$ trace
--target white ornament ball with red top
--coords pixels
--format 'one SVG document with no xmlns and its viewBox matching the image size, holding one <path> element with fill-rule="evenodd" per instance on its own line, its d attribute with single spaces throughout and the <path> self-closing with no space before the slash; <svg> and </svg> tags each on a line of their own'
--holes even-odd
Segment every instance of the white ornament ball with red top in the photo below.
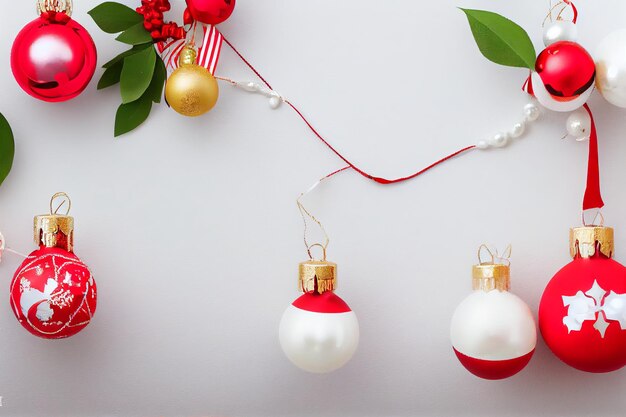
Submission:
<svg viewBox="0 0 626 417">
<path fill-rule="evenodd" d="M 534 352 L 537 339 L 536 325 L 529 307 L 517 296 L 509 292 L 509 268 L 508 264 L 491 262 L 475 265 L 473 269 L 473 292 L 459 304 L 454 313 L 451 324 L 451 341 L 455 354 L 464 367 L 473 374 L 484 379 L 495 380 L 507 378 L 521 371 L 529 362 Z"/>
<path fill-rule="evenodd" d="M 329 373 L 344 366 L 352 357 L 356 351 L 359 341 L 359 325 L 356 315 L 344 301 L 334 293 L 336 265 L 325 261 L 311 261 L 300 264 L 300 289 L 306 292 L 291 304 L 283 314 L 279 328 L 279 339 L 282 349 L 289 360 L 298 367 L 311 373 Z"/>
</svg>

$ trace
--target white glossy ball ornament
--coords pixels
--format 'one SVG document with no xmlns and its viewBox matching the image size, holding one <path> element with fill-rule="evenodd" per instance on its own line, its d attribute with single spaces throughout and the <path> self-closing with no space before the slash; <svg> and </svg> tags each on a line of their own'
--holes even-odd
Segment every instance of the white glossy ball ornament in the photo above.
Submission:
<svg viewBox="0 0 626 417">
<path fill-rule="evenodd" d="M 577 39 L 577 25 L 571 21 L 557 20 L 544 26 L 543 37 L 544 46 L 548 46 L 559 41 L 570 41 L 575 42 Z"/>
<path fill-rule="evenodd" d="M 594 86 L 592 85 L 574 99 L 567 101 L 559 101 L 554 99 L 546 89 L 541 78 L 537 73 L 533 71 L 531 77 L 533 89 L 533 92 L 538 102 L 544 107 L 550 110 L 560 112 L 571 112 L 583 106 L 588 100 L 594 90 Z"/>
<path fill-rule="evenodd" d="M 595 56 L 596 70 L 596 84 L 603 97 L 612 104 L 619 107 L 626 108 L 626 29 L 621 29 L 611 33 L 602 40 L 597 48 Z"/>
<path fill-rule="evenodd" d="M 572 136 L 577 140 L 583 140 L 589 137 L 591 130 L 591 119 L 588 113 L 583 109 L 579 109 L 571 114 L 570 114 L 566 122 L 566 126 L 568 134 Z"/>
<path fill-rule="evenodd" d="M 537 339 L 536 325 L 529 307 L 518 297 L 508 292 L 509 280 L 509 265 L 489 263 L 474 266 L 473 274 L 474 291 L 458 305 L 454 313 L 451 324 L 451 341 L 456 355 L 465 368 L 473 374 L 481 378 L 494 380 L 507 378 L 521 371 L 528 363 L 534 352 Z"/>
<path fill-rule="evenodd" d="M 292 363 L 303 370 L 313 373 L 328 373 L 343 367 L 352 357 L 356 351 L 359 343 L 359 325 L 356 315 L 342 299 L 332 292 L 334 285 L 334 269 L 332 269 L 333 282 L 330 286 L 323 284 L 315 284 L 313 291 L 307 292 L 296 300 L 287 308 L 282 317 L 279 328 L 279 339 L 282 350 Z M 312 261 L 304 263 L 310 265 L 316 262 L 334 265 L 323 261 Z M 318 273 L 320 277 L 331 277 L 328 273 L 326 275 Z M 310 287 L 301 284 L 301 289 L 305 290 Z M 321 279 L 317 282 L 329 281 Z M 301 277 L 303 276 L 301 263 Z M 313 275 L 312 279 L 318 279 Z"/>
</svg>

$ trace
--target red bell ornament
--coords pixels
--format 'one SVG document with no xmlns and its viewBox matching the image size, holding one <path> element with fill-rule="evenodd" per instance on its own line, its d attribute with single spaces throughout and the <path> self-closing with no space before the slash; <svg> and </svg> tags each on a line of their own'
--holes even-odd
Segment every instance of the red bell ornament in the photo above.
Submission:
<svg viewBox="0 0 626 417">
<path fill-rule="evenodd" d="M 194 20 L 202 23 L 214 25 L 221 23 L 229 18 L 235 7 L 236 0 L 186 0 L 189 11 Z"/>
<path fill-rule="evenodd" d="M 88 268 L 73 252 L 74 230 L 74 218 L 68 215 L 60 215 L 52 211 L 52 202 L 59 197 L 67 198 L 69 213 L 69 198 L 63 192 L 52 197 L 50 214 L 36 216 L 34 220 L 34 236 L 39 248 L 31 253 L 16 271 L 10 287 L 10 301 L 12 309 L 21 325 L 32 334 L 47 339 L 59 339 L 73 336 L 87 326 L 96 310 L 97 298 L 96 284 Z"/>
<path fill-rule="evenodd" d="M 592 92 L 595 79 L 595 63 L 590 54 L 581 46 L 577 43 L 569 41 L 558 41 L 547 46 L 539 55 L 536 61 L 535 70 L 532 76 L 534 93 L 540 103 L 550 110 L 566 112 L 572 111 L 582 106 L 588 99 Z"/>
<path fill-rule="evenodd" d="M 39 17 L 25 26 L 18 34 L 13 44 L 11 54 L 11 66 L 15 79 L 23 90 L 35 98 L 49 102 L 57 102 L 69 100 L 80 94 L 87 86 L 94 75 L 97 63 L 97 52 L 95 44 L 87 30 L 71 18 L 72 6 L 71 0 L 38 0 Z"/>
<path fill-rule="evenodd" d="M 551 280 L 544 291 L 539 308 L 539 324 L 541 333 L 547 345 L 557 357 L 567 364 L 579 370 L 597 373 L 614 371 L 626 365 L 626 267 L 612 259 L 614 248 L 613 229 L 608 227 L 592 226 L 575 228 L 570 231 L 570 250 L 573 261 L 560 270 Z"/>
</svg>

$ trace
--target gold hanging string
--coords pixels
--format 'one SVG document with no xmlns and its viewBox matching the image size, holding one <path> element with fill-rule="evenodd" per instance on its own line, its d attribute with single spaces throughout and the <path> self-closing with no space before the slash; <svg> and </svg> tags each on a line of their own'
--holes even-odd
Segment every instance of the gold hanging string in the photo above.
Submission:
<svg viewBox="0 0 626 417">
<path fill-rule="evenodd" d="M 480 265 L 493 264 L 501 264 L 510 265 L 510 259 L 512 251 L 512 246 L 510 243 L 500 255 L 498 250 L 493 248 L 486 244 L 481 244 L 478 250 L 478 259 Z M 490 260 L 487 262 L 483 260 L 483 253 L 485 250 L 488 254 Z"/>
<path fill-rule="evenodd" d="M 315 183 L 306 191 L 300 194 L 300 195 L 296 201 L 298 208 L 302 217 L 304 226 L 303 239 L 309 257 L 312 261 L 314 258 L 311 251 L 314 247 L 318 247 L 322 249 L 323 253 L 323 260 L 326 260 L 326 254 L 328 246 L 330 242 L 330 238 L 323 225 L 304 205 L 302 201 L 303 198 L 319 186 L 322 182 L 339 173 L 351 168 L 349 165 L 322 178 Z M 308 238 L 308 232 L 309 228 L 308 223 L 309 220 L 317 224 L 324 236 L 324 243 L 317 242 L 310 244 Z"/>
<path fill-rule="evenodd" d="M 67 193 L 63 192 L 59 192 L 54 194 L 51 198 L 50 203 L 50 214 L 57 215 L 62 206 L 67 203 L 67 207 L 66 211 L 64 215 L 68 216 L 71 209 L 71 200 Z M 58 199 L 62 199 L 61 203 L 53 210 L 54 201 Z"/>
</svg>

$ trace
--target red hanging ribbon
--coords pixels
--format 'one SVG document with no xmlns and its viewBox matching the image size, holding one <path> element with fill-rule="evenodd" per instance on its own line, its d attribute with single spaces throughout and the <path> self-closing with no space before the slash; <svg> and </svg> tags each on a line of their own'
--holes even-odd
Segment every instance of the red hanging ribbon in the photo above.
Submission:
<svg viewBox="0 0 626 417">
<path fill-rule="evenodd" d="M 414 178 L 451 159 L 471 150 L 476 149 L 476 145 L 471 145 L 454 152 L 451 154 L 408 176 L 392 179 L 374 176 L 359 168 L 345 157 L 328 142 L 296 106 L 291 101 L 285 100 L 286 104 L 299 116 L 315 136 L 337 156 L 349 166 L 329 175 L 330 176 L 350 168 L 359 174 L 366 178 L 385 185 L 403 182 Z M 229 41 L 225 36 L 223 40 L 262 82 L 271 90 L 274 90 L 269 83 L 257 70 Z"/>
<path fill-rule="evenodd" d="M 587 210 L 597 208 L 602 208 L 604 205 L 601 194 L 600 183 L 598 149 L 598 145 L 596 127 L 592 113 L 588 105 L 584 104 L 583 106 L 590 116 L 591 124 L 591 129 L 589 141 L 588 171 L 587 174 L 587 183 L 583 201 L 583 210 Z"/>
<path fill-rule="evenodd" d="M 572 23 L 576 24 L 577 23 L 578 13 L 577 9 L 573 2 L 570 0 L 563 0 L 564 3 L 568 5 L 572 8 L 573 16 Z"/>
</svg>

